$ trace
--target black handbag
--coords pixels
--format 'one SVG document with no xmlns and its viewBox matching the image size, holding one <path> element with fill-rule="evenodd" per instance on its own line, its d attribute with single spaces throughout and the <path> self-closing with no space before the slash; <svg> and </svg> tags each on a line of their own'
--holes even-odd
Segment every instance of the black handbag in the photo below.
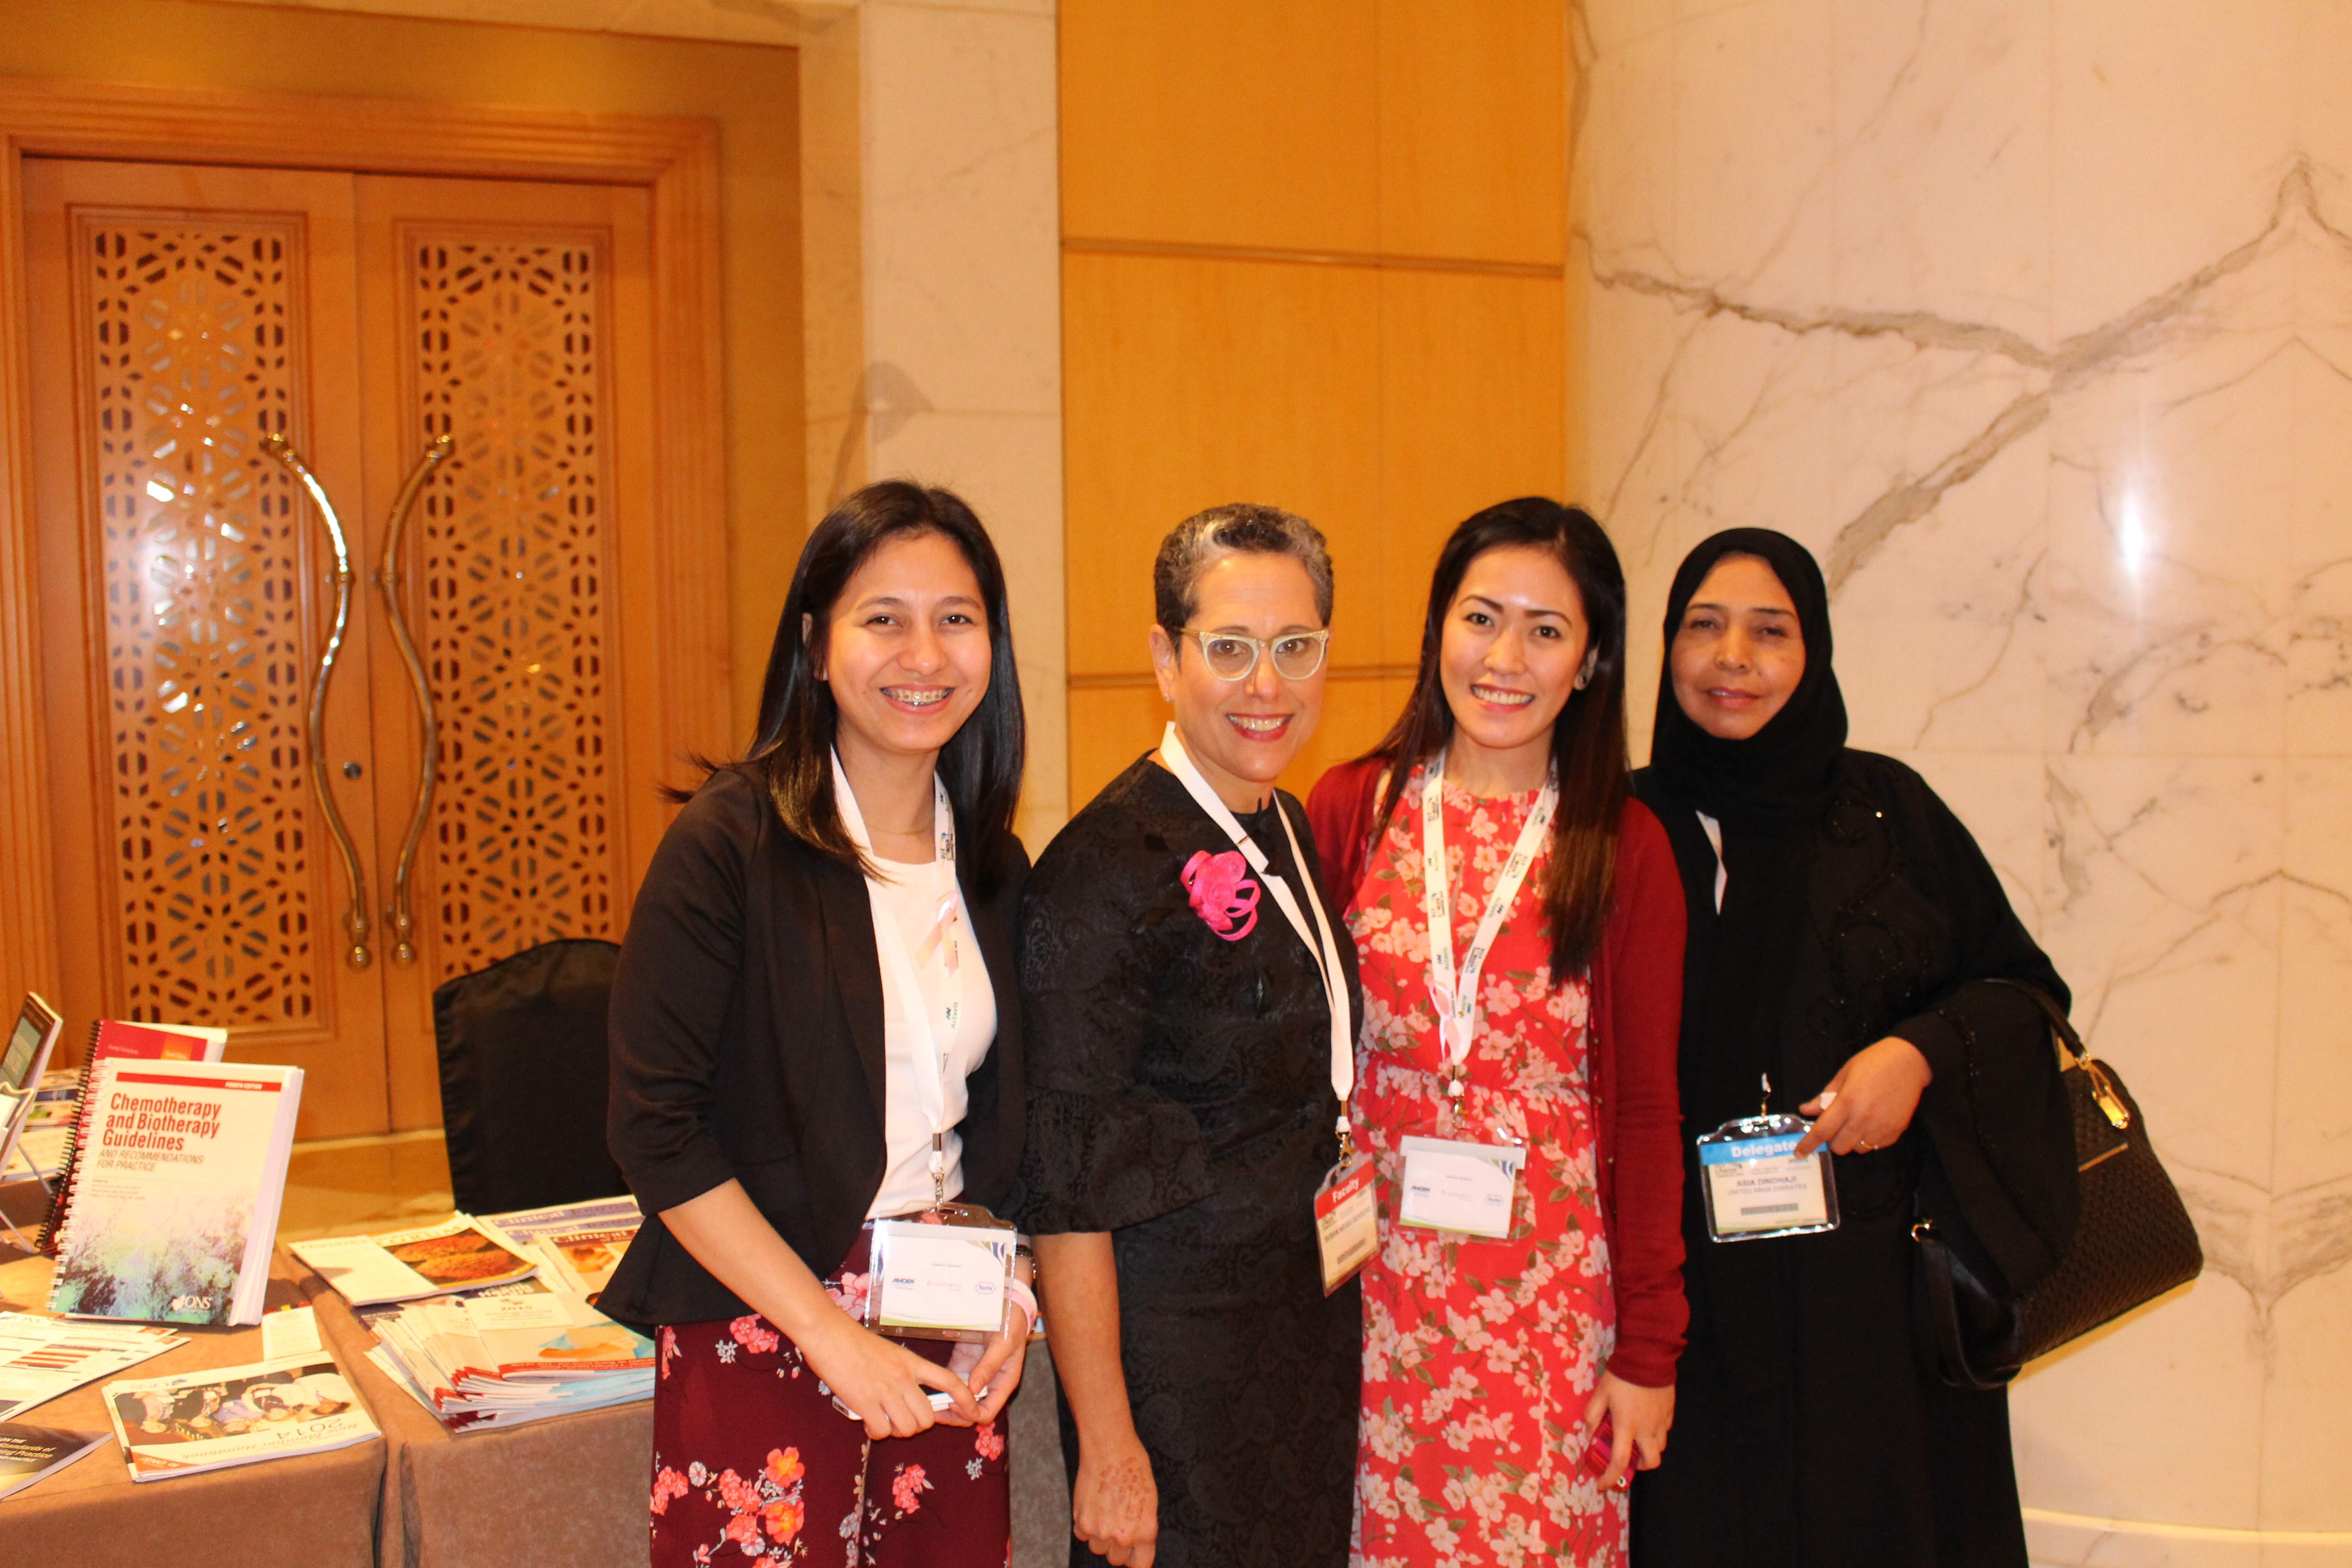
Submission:
<svg viewBox="0 0 2352 1568">
<path fill-rule="evenodd" d="M 1916 1247 L 1914 1300 L 1916 1331 L 1940 1378 L 1954 1386 L 1984 1392 L 2004 1386 L 2024 1364 L 2198 1276 L 2204 1263 L 2197 1232 L 2177 1191 L 2154 1153 L 2140 1110 L 2115 1070 L 2092 1057 L 2063 1012 L 2038 988 L 2005 981 L 2034 998 L 2069 1058 L 2062 1074 L 2072 1115 L 2080 1184 L 2079 1226 L 2054 1270 L 2029 1290 L 2014 1293 L 1998 1286 L 1996 1271 L 1971 1265 L 1965 1254 L 1975 1251 L 1924 1215 L 1911 1232 Z"/>
</svg>

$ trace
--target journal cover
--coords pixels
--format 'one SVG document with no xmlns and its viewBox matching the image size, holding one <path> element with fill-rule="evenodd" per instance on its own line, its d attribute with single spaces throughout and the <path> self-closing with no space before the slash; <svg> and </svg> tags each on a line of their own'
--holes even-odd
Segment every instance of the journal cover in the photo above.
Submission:
<svg viewBox="0 0 2352 1568">
<path fill-rule="evenodd" d="M 49 1310 L 63 1315 L 221 1325 L 256 1323 L 260 1318 L 303 1076 L 289 1067 L 110 1058 L 93 1063 L 77 1124 L 73 1166 L 60 1187 L 52 1229 L 57 1263 Z"/>
<path fill-rule="evenodd" d="M 143 1481 L 342 1447 L 379 1436 L 378 1428 L 331 1357 L 316 1356 L 190 1373 L 165 1378 L 110 1383 L 102 1391 L 132 1479 Z"/>
</svg>

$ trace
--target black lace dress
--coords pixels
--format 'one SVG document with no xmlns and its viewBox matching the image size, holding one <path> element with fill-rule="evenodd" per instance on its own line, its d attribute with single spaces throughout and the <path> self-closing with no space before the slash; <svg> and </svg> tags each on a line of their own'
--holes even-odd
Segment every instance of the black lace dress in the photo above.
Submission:
<svg viewBox="0 0 2352 1568">
<path fill-rule="evenodd" d="M 1196 852 L 1228 852 L 1232 844 L 1171 774 L 1147 757 L 1113 782 L 1055 838 L 1031 876 L 1024 905 L 1022 967 L 1031 1119 L 1020 1219 L 1032 1233 L 1112 1232 L 1119 1281 L 1122 1358 L 1139 1436 L 1150 1455 L 1160 1503 L 1157 1562 L 1168 1568 L 1311 1568 L 1347 1561 L 1360 1356 L 1360 1304 L 1355 1285 L 1324 1297 L 1311 1208 L 1315 1190 L 1337 1157 L 1327 1003 L 1316 965 L 1269 893 L 1260 896 L 1255 927 L 1229 941 L 1193 909 L 1181 874 Z M 1286 836 L 1270 810 L 1241 821 L 1297 888 Z M 1076 1433 L 1066 1403 L 1060 1425 L 1072 1475 L 1077 1468 Z M 1303 809 L 1281 796 L 1310 862 L 1314 854 Z M 1335 922 L 1353 993 L 1354 951 Z M 1102 1561 L 1074 1540 L 1073 1565 Z"/>
</svg>

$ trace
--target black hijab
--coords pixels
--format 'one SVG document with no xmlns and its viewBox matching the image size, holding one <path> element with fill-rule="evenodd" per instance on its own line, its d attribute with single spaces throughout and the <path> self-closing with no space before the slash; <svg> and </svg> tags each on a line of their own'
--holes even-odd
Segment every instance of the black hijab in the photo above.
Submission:
<svg viewBox="0 0 2352 1568">
<path fill-rule="evenodd" d="M 1764 1079 L 1770 1079 L 1769 1110 L 1790 1113 L 1827 1082 L 1838 1064 L 1807 1048 L 1818 1044 L 1808 1030 L 1784 1028 L 1791 983 L 1813 925 L 1811 877 L 1847 728 L 1846 711 L 1833 669 L 1825 585 L 1815 560 L 1801 543 L 1778 531 L 1744 527 L 1716 533 L 1689 552 L 1672 584 L 1664 624 L 1666 664 L 1662 671 L 1653 744 L 1653 770 L 1673 797 L 1719 821 L 1726 886 L 1719 913 L 1713 907 L 1713 854 L 1694 831 L 1675 835 L 1692 919 L 1680 1066 L 1685 1138 L 1765 1108 Z M 1727 741 L 1708 734 L 1684 712 L 1673 689 L 1672 647 L 1689 604 L 1714 566 L 1731 552 L 1760 556 L 1786 588 L 1799 620 L 1805 650 L 1804 674 L 1780 710 L 1747 741 Z M 1704 1240 L 1695 1165 L 1686 1168 L 1685 1222 L 1695 1309 L 1708 1311 L 1715 1341 L 1736 1384 L 1752 1392 L 1786 1377 L 1791 1326 L 1790 1253 L 1773 1243 L 1717 1246 Z"/>
<path fill-rule="evenodd" d="M 1705 814 L 1727 824 L 1780 830 L 1816 821 L 1830 790 L 1832 771 L 1847 738 L 1847 712 L 1832 667 L 1832 640 L 1824 581 L 1814 557 L 1797 541 L 1773 530 L 1740 528 L 1720 531 L 1697 545 L 1684 561 L 1671 586 L 1664 623 L 1665 665 L 1662 668 L 1651 759 L 1667 787 Z M 1807 662 L 1801 681 L 1781 710 L 1751 738 L 1733 742 L 1710 735 L 1684 712 L 1673 690 L 1672 652 L 1684 615 L 1707 574 L 1723 557 L 1734 552 L 1761 557 L 1788 592 L 1800 623 Z"/>
</svg>

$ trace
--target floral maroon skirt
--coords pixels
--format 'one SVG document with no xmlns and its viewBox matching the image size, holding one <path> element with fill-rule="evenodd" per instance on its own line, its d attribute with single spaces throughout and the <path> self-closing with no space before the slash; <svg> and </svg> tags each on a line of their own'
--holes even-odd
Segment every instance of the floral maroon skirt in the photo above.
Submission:
<svg viewBox="0 0 2352 1568">
<path fill-rule="evenodd" d="M 738 1560 L 880 1568 L 999 1568 L 1010 1563 L 1010 1495 L 1003 1423 L 970 1427 L 938 1426 L 911 1437 L 869 1440 L 862 1423 L 843 1416 L 796 1346 L 758 1314 L 732 1320 L 666 1325 L 659 1331 L 650 1516 L 652 1568 L 723 1568 Z M 945 1342 L 911 1341 L 909 1350 L 944 1364 L 953 1347 Z M 826 1286 L 841 1300 L 845 1280 L 838 1276 Z M 861 1269 L 864 1258 L 855 1252 L 845 1269 Z"/>
</svg>

